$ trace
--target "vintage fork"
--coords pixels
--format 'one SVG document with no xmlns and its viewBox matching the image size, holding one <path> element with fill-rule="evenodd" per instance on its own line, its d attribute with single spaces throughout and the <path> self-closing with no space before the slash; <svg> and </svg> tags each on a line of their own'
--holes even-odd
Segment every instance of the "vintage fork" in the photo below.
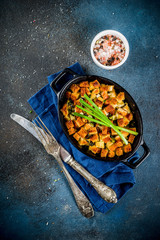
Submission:
<svg viewBox="0 0 160 240">
<path fill-rule="evenodd" d="M 76 161 L 70 156 L 65 157 L 67 158 L 63 157 L 63 161 L 67 163 L 68 164 L 82 176 L 87 180 L 102 198 L 106 201 L 110 203 L 116 203 L 117 201 L 117 196 L 113 189 L 112 189 L 104 184 L 104 183 L 100 181 L 92 175 Z M 56 140 L 48 129 L 45 125 L 40 118 L 38 118 L 39 120 L 38 122 L 42 129 L 42 131 L 38 131 L 38 127 L 36 127 L 37 131 L 37 133 L 39 136 L 47 152 L 52 155 L 57 159 L 59 159 L 63 152 L 61 154 L 60 151 L 60 146 Z M 35 122 L 36 126 L 38 125 Z"/>
<path fill-rule="evenodd" d="M 40 139 L 48 154 L 51 154 L 57 161 L 64 173 L 72 190 L 75 200 L 80 211 L 83 216 L 87 218 L 90 218 L 94 216 L 94 211 L 92 206 L 89 200 L 88 199 L 79 188 L 76 184 L 64 165 L 59 154 L 59 151 L 61 147 L 55 139 L 52 134 L 49 130 L 44 124 L 40 118 L 38 116 L 39 121 L 36 120 L 33 123 L 35 127 L 36 132 Z M 39 125 L 41 128 L 41 129 L 37 126 Z M 47 129 L 47 133 L 46 131 Z"/>
</svg>

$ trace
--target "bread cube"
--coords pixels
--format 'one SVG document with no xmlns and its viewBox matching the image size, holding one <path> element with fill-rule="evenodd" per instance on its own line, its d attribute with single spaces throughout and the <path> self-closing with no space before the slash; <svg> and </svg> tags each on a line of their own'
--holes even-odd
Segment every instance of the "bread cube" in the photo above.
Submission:
<svg viewBox="0 0 160 240">
<path fill-rule="evenodd" d="M 85 137 L 87 134 L 87 132 L 84 127 L 80 127 L 82 128 L 78 131 L 78 133 L 82 138 L 86 138 Z"/>
<path fill-rule="evenodd" d="M 84 81 L 80 83 L 79 82 L 79 86 L 82 88 L 88 88 L 89 86 L 89 82 L 88 81 Z"/>
<path fill-rule="evenodd" d="M 78 117 L 75 121 L 74 119 L 75 126 L 78 128 L 84 125 L 86 123 L 83 122 L 81 117 Z"/>
<path fill-rule="evenodd" d="M 99 140 L 98 134 L 95 134 L 90 137 L 90 141 L 94 142 L 98 142 Z"/>
<path fill-rule="evenodd" d="M 113 151 L 109 151 L 108 153 L 108 157 L 111 158 L 115 157 L 115 152 Z"/>
<path fill-rule="evenodd" d="M 104 142 L 100 141 L 101 142 L 96 142 L 95 146 L 96 144 L 96 147 L 100 148 L 104 148 Z"/>
<path fill-rule="evenodd" d="M 119 156 L 123 155 L 123 148 L 121 147 L 117 147 L 119 148 L 116 148 L 115 152 L 117 156 Z"/>
<path fill-rule="evenodd" d="M 89 144 L 85 138 L 80 138 L 79 143 L 81 146 L 86 145 L 88 146 Z"/>
<path fill-rule="evenodd" d="M 96 88 L 99 88 L 100 87 L 100 83 L 96 80 L 92 82 L 90 82 L 90 84 L 89 89 L 92 90 Z"/>
<path fill-rule="evenodd" d="M 80 138 L 80 135 L 77 133 L 76 132 L 73 136 L 78 142 Z"/>
<path fill-rule="evenodd" d="M 73 122 L 74 121 L 70 120 L 65 123 L 68 129 L 75 127 L 74 126 Z"/>
<path fill-rule="evenodd" d="M 89 146 L 89 150 L 93 152 L 95 154 L 99 153 L 101 150 L 102 149 L 95 147 L 97 146 Z"/>
<path fill-rule="evenodd" d="M 73 93 L 77 93 L 80 89 L 80 87 L 76 84 L 72 84 L 70 88 Z"/>
<path fill-rule="evenodd" d="M 91 127 L 89 130 L 89 135 L 97 134 L 97 130 L 96 127 Z"/>
<path fill-rule="evenodd" d="M 128 142 L 133 143 L 135 138 L 136 137 L 132 134 L 130 134 L 129 137 Z"/>
<path fill-rule="evenodd" d="M 125 95 L 124 92 L 120 92 L 117 96 L 118 97 L 116 97 L 118 102 L 120 102 L 124 100 L 125 99 Z"/>
<path fill-rule="evenodd" d="M 127 153 L 133 150 L 132 149 L 130 142 L 129 144 L 128 142 L 128 144 L 124 146 L 124 152 Z"/>
<path fill-rule="evenodd" d="M 101 156 L 102 158 L 106 157 L 108 153 L 108 149 L 102 149 L 101 152 Z"/>
<path fill-rule="evenodd" d="M 76 129 L 75 128 L 72 128 L 68 129 L 69 136 L 70 135 L 71 135 L 76 132 Z"/>
</svg>

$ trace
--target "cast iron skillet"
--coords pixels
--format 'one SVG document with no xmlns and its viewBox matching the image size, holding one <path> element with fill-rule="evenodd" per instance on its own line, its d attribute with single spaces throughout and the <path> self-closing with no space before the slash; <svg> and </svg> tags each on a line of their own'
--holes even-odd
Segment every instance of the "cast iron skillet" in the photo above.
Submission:
<svg viewBox="0 0 160 240">
<path fill-rule="evenodd" d="M 79 150 L 83 153 L 90 157 L 98 160 L 111 161 L 122 162 L 128 166 L 133 169 L 137 167 L 147 158 L 150 153 L 149 149 L 145 143 L 142 136 L 143 132 L 143 127 L 141 115 L 137 105 L 133 99 L 130 95 L 126 90 L 116 83 L 106 78 L 92 75 L 93 76 L 81 76 L 71 70 L 67 68 L 57 76 L 50 85 L 52 89 L 53 89 L 57 96 L 58 102 L 58 115 L 61 126 L 65 134 L 71 143 Z M 66 92 L 74 82 L 74 84 L 84 81 L 93 81 L 97 79 L 100 83 L 108 84 L 109 85 L 114 85 L 117 93 L 121 91 L 125 92 L 125 98 L 129 105 L 134 116 L 135 122 L 135 126 L 139 134 L 136 137 L 132 146 L 132 151 L 128 153 L 126 153 L 119 157 L 115 155 L 114 159 L 109 157 L 105 158 L 101 158 L 100 156 L 94 154 L 88 150 L 88 147 L 78 145 L 78 143 L 73 137 L 73 136 L 68 134 L 68 132 L 63 115 L 60 110 L 66 101 Z M 140 146 L 142 146 L 144 151 L 143 155 L 141 156 L 139 160 L 135 161 L 134 156 L 132 160 L 128 161 L 128 160 L 137 150 Z M 60 84 L 64 80 L 63 76 L 68 77 L 73 78 L 62 86 Z"/>
</svg>

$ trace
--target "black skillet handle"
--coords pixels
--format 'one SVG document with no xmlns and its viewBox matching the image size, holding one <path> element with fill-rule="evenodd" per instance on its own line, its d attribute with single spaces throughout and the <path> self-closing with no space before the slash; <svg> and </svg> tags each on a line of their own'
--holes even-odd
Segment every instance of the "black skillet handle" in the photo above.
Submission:
<svg viewBox="0 0 160 240">
<path fill-rule="evenodd" d="M 50 85 L 52 89 L 53 89 L 56 94 L 56 95 L 60 95 L 59 94 L 62 88 L 60 89 L 57 88 L 57 84 L 62 78 L 68 74 L 68 75 L 72 75 L 73 79 L 74 77 L 78 77 L 79 75 L 70 69 L 69 68 L 65 68 L 51 83 Z"/>
<path fill-rule="evenodd" d="M 143 139 L 141 145 L 143 147 L 144 151 L 143 155 L 140 157 L 140 159 L 135 162 L 134 161 L 134 157 L 132 160 L 128 161 L 127 161 L 122 162 L 131 168 L 134 169 L 136 168 L 149 156 L 150 152 L 149 148 L 148 147 L 144 141 Z"/>
</svg>

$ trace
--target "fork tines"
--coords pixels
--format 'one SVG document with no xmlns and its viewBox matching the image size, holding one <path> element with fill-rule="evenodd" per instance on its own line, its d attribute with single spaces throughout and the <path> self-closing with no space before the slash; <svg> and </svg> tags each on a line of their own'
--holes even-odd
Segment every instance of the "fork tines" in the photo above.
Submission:
<svg viewBox="0 0 160 240">
<path fill-rule="evenodd" d="M 48 142 L 48 138 L 47 136 L 48 134 L 51 138 L 52 137 L 53 140 L 55 140 L 54 136 L 52 134 L 45 124 L 44 123 L 39 116 L 33 121 L 32 121 L 35 127 L 35 129 L 41 141 L 46 140 L 44 141 Z M 41 128 L 42 130 L 39 129 Z"/>
</svg>

